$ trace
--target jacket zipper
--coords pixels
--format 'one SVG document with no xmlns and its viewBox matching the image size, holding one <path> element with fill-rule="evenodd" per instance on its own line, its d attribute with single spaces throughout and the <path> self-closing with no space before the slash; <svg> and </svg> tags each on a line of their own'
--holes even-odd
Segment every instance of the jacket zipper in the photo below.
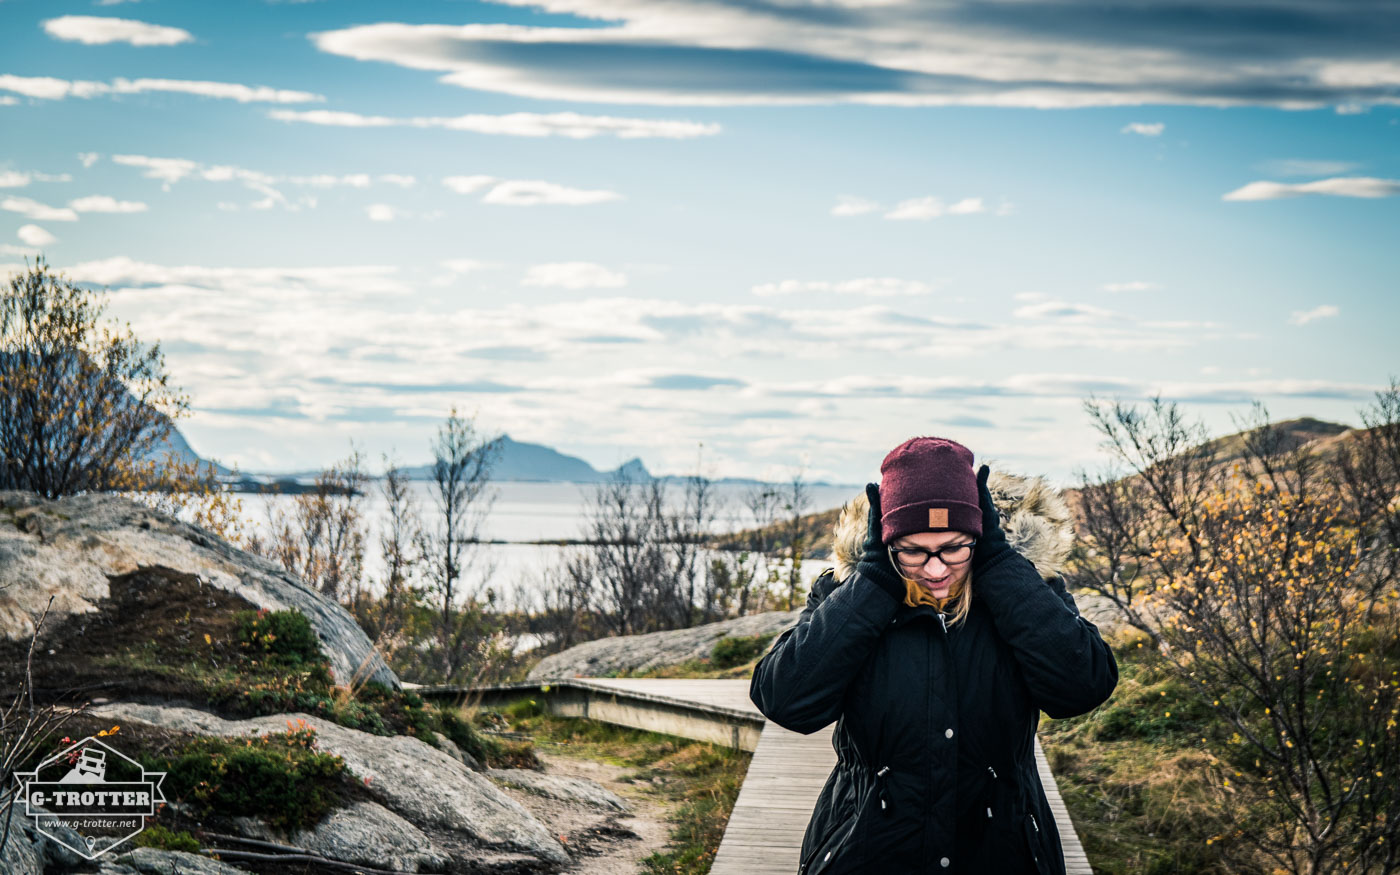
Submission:
<svg viewBox="0 0 1400 875">
<path fill-rule="evenodd" d="M 922 840 L 922 845 L 927 853 L 931 847 L 930 836 L 934 823 L 931 805 L 924 815 L 925 823 Z M 943 654 L 951 659 L 950 650 L 948 646 L 948 629 L 944 612 L 935 610 L 943 634 L 942 638 Z M 934 654 L 938 646 L 933 639 L 937 636 L 930 635 L 925 638 L 927 642 L 928 665 L 932 667 L 936 658 Z M 930 688 L 929 697 L 926 705 L 925 722 L 929 727 L 933 726 L 932 701 L 933 693 Z M 935 767 L 931 761 L 929 773 L 929 786 L 936 786 Z M 929 805 L 929 798 L 925 796 L 924 801 L 925 805 Z"/>
<path fill-rule="evenodd" d="M 991 776 L 994 780 L 998 778 L 997 774 L 992 766 L 988 764 L 987 769 Z M 989 819 L 993 817 L 993 812 L 990 805 L 986 807 L 986 814 Z"/>
<path fill-rule="evenodd" d="M 1029 812 L 1027 814 L 1034 831 L 1034 835 L 1027 835 L 1033 862 L 1038 872 L 1044 872 L 1041 864 L 1040 843 L 1039 838 L 1040 828 L 1033 813 Z"/>
</svg>

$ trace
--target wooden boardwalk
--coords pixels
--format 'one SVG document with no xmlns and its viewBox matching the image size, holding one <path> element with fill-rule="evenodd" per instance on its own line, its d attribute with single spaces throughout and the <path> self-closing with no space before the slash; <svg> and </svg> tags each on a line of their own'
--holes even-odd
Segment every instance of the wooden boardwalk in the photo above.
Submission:
<svg viewBox="0 0 1400 875">
<path fill-rule="evenodd" d="M 835 724 L 810 735 L 801 735 L 766 721 L 711 870 L 712 875 L 791 875 L 797 871 L 803 834 L 819 793 L 837 758 L 831 741 Z M 576 679 L 592 686 L 674 700 L 684 700 L 761 715 L 748 697 L 748 680 L 632 679 Z M 1068 875 L 1092 875 L 1092 871 L 1038 739 L 1034 742 L 1037 766 L 1061 838 Z"/>
</svg>

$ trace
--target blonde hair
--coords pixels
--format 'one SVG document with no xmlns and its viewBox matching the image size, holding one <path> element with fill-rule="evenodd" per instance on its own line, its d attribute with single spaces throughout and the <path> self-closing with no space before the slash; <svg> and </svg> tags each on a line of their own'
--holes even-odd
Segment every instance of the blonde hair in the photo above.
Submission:
<svg viewBox="0 0 1400 875">
<path fill-rule="evenodd" d="M 948 625 L 953 627 L 965 619 L 970 610 L 972 594 L 972 576 L 970 570 L 968 576 L 955 595 L 943 600 L 938 600 L 931 596 L 923 586 L 915 580 L 900 574 L 906 586 L 905 604 L 911 606 L 927 604 L 937 607 L 941 612 L 949 616 Z"/>
</svg>

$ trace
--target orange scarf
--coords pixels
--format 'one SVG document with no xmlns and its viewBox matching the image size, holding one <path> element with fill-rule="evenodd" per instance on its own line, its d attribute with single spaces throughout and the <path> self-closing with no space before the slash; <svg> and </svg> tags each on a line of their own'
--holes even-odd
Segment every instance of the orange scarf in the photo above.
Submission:
<svg viewBox="0 0 1400 875">
<path fill-rule="evenodd" d="M 928 588 L 913 580 L 905 578 L 906 592 L 904 603 L 909 606 L 928 605 L 933 606 L 941 612 L 944 608 L 955 600 L 961 591 L 961 583 L 950 589 L 948 597 L 944 599 L 937 599 Z"/>
</svg>

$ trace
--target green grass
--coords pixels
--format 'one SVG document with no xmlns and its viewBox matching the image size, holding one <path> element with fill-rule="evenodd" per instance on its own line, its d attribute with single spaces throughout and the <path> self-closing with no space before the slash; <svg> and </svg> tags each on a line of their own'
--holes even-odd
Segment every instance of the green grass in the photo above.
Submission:
<svg viewBox="0 0 1400 875">
<path fill-rule="evenodd" d="M 1120 680 L 1110 701 L 1082 717 L 1059 720 L 1042 719 L 1039 735 L 1059 788 L 1094 871 L 1106 875 L 1166 875 L 1170 873 L 1221 873 L 1242 871 L 1232 847 L 1215 838 L 1232 830 L 1219 802 L 1222 791 L 1219 761 L 1208 752 L 1204 739 L 1213 733 L 1212 715 L 1161 669 L 1156 654 L 1129 641 L 1117 648 Z"/>
<path fill-rule="evenodd" d="M 749 765 L 751 754 L 708 743 L 583 719 L 558 717 L 545 712 L 541 699 L 523 698 L 498 708 L 479 711 L 475 716 L 477 726 L 528 734 L 536 744 L 556 754 L 610 763 L 633 769 L 621 778 L 658 795 L 672 805 L 670 847 L 643 860 L 643 872 L 694 875 L 708 872 Z"/>
</svg>

